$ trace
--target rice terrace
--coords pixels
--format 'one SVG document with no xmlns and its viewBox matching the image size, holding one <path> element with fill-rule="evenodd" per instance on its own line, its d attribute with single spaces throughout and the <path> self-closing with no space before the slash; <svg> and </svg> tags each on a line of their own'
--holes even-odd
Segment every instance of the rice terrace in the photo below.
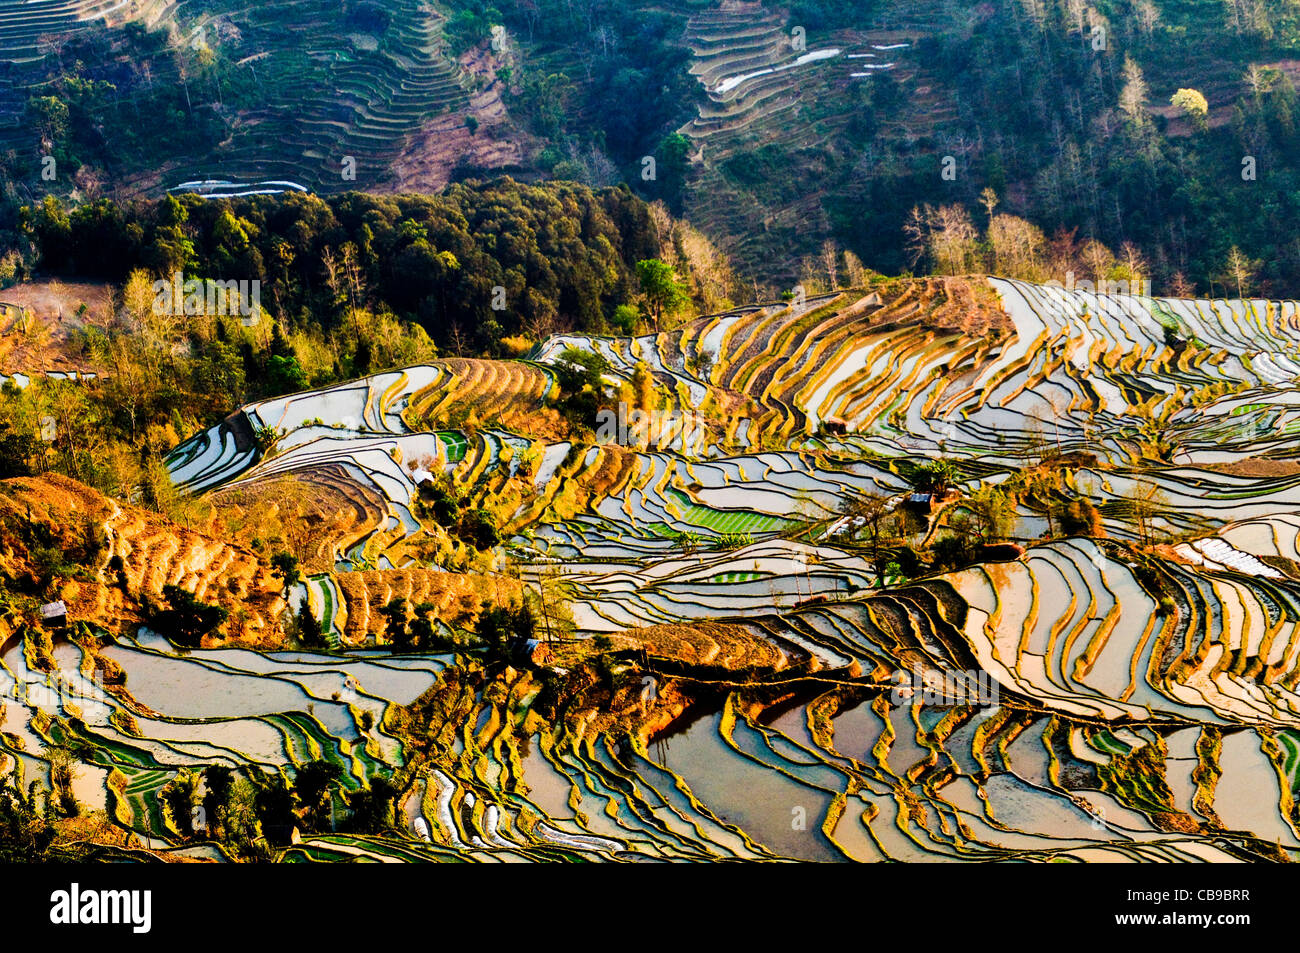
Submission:
<svg viewBox="0 0 1300 953">
<path fill-rule="evenodd" d="M 1124 863 L 1295 863 L 1300 857 L 1300 251 L 1293 232 L 1300 186 L 1300 17 L 1292 0 L 998 0 L 928 4 L 907 0 L 501 0 L 294 0 L 260 5 L 225 0 L 0 0 L 0 862 L 246 873 L 250 864 L 593 862 Z M 50 882 L 50 924 L 144 931 L 179 907 L 113 879 Z M 1195 882 L 1214 896 L 1184 897 L 1137 875 L 1085 900 L 1096 918 L 1167 902 L 1253 903 L 1238 881 Z"/>
<path fill-rule="evenodd" d="M 309 813 L 376 789 L 396 804 L 402 830 L 339 834 L 324 824 L 273 847 L 282 860 L 590 857 L 977 860 L 1003 857 L 1219 860 L 1277 856 L 1297 848 L 1298 705 L 1300 468 L 1271 466 L 1299 425 L 1296 303 L 1158 299 L 1073 292 L 1013 280 L 904 282 L 698 318 L 673 332 L 626 338 L 554 336 L 526 360 L 441 360 L 251 405 L 179 445 L 166 460 L 172 480 L 187 492 L 247 508 L 267 498 L 333 511 L 326 539 L 313 534 L 300 579 L 287 585 L 245 550 L 119 504 L 53 475 L 8 481 L 3 504 L 10 512 L 81 514 L 102 538 L 88 578 L 63 587 L 72 628 L 52 649 L 11 605 L 5 624 L 5 761 L 23 779 L 70 777 L 63 795 L 109 819 L 116 849 L 218 859 L 233 848 L 192 828 L 199 779 L 316 772 L 335 781 Z M 602 385 L 625 388 L 639 374 L 660 403 L 699 408 L 714 426 L 700 455 L 529 436 L 526 419 L 556 400 L 574 351 L 602 357 Z M 108 621 L 169 584 L 243 612 L 186 652 L 149 630 L 111 632 Z M 444 570 L 475 545 L 447 534 L 447 504 L 497 516 L 501 540 L 478 572 Z M 912 672 L 941 687 L 978 671 L 997 685 L 996 704 L 913 703 Z M 508 627 L 482 656 L 471 637 L 493 613 L 519 611 L 531 590 L 546 596 L 525 640 Z M 287 608 L 311 619 L 331 654 L 290 650 L 276 622 Z M 450 407 L 491 407 L 474 430 L 449 430 Z M 976 308 L 989 329 L 977 335 L 950 324 Z M 393 652 L 416 635 L 442 651 Z"/>
</svg>

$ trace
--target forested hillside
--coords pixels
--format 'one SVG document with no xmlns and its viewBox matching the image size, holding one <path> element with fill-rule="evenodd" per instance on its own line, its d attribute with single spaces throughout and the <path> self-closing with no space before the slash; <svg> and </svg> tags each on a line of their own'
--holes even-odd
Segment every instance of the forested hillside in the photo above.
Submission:
<svg viewBox="0 0 1300 953">
<path fill-rule="evenodd" d="M 772 292 L 797 280 L 832 284 L 824 243 L 880 272 L 978 270 L 997 262 L 985 232 L 994 214 L 1010 214 L 1039 230 L 1027 257 L 1042 279 L 1051 241 L 1080 249 L 1094 239 L 1142 268 L 1157 290 L 1288 294 L 1300 279 L 1300 248 L 1288 234 L 1300 197 L 1295 75 L 1300 59 L 1300 5 L 1293 0 L 952 0 L 941 5 L 892 0 L 851 3 L 644 2 L 640 0 L 451 0 L 438 4 L 297 1 L 269 8 L 206 0 L 176 8 L 147 4 L 111 14 L 62 14 L 37 43 L 14 4 L 0 4 L 0 145 L 4 145 L 0 238 L 17 248 L 19 209 L 53 194 L 76 203 L 103 196 L 122 201 L 209 179 L 291 191 L 437 191 L 450 182 L 509 174 L 518 180 L 565 179 L 600 188 L 624 183 L 641 198 L 664 201 L 730 257 L 741 274 Z M 961 253 L 936 257 L 916 235 L 917 223 L 943 219 Z"/>
</svg>

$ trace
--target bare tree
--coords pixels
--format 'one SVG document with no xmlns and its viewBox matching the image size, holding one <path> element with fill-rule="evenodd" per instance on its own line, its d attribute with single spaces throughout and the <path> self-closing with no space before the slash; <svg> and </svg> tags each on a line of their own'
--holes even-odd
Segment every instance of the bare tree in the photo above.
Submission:
<svg viewBox="0 0 1300 953">
<path fill-rule="evenodd" d="M 1131 57 L 1126 55 L 1123 68 L 1123 82 L 1119 102 L 1120 109 L 1131 121 L 1140 126 L 1145 125 L 1149 120 L 1145 105 L 1148 98 L 1148 89 L 1141 70 L 1137 63 Z"/>
<path fill-rule="evenodd" d="M 448 342 L 453 354 L 457 357 L 463 357 L 468 345 L 468 341 L 464 331 L 459 322 L 453 321 L 450 326 L 448 333 L 449 338 Z"/>
<path fill-rule="evenodd" d="M 1224 267 L 1224 279 L 1235 283 L 1238 298 L 1243 298 L 1247 292 L 1251 289 L 1259 263 L 1248 258 L 1238 246 L 1234 245 L 1230 248 Z"/>
<path fill-rule="evenodd" d="M 828 278 L 829 288 L 832 292 L 839 289 L 838 278 L 838 250 L 833 240 L 828 239 L 821 245 L 821 259 Z"/>
<path fill-rule="evenodd" d="M 994 210 L 999 203 L 999 199 L 995 191 L 990 187 L 986 186 L 982 191 L 979 199 L 982 206 L 984 206 L 988 220 L 992 222 Z"/>
</svg>

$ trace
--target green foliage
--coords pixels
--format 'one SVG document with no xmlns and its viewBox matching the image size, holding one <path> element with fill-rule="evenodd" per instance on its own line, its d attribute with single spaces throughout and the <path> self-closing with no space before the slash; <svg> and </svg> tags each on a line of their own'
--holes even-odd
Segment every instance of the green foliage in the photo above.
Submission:
<svg viewBox="0 0 1300 953">
<path fill-rule="evenodd" d="M 481 612 L 474 632 L 485 645 L 492 656 L 508 660 L 522 658 L 527 642 L 536 636 L 537 622 L 532 610 L 526 606 L 515 609 L 509 607 L 489 605 Z"/>
<path fill-rule="evenodd" d="M 501 542 L 496 518 L 490 511 L 483 509 L 467 510 L 461 517 L 457 530 L 458 536 L 479 551 L 490 549 Z"/>
<path fill-rule="evenodd" d="M 254 810 L 263 835 L 271 845 L 284 846 L 291 842 L 292 832 L 298 821 L 294 813 L 295 802 L 294 793 L 283 777 L 277 774 L 259 780 L 254 797 Z"/>
<path fill-rule="evenodd" d="M 59 845 L 55 843 L 57 832 L 48 811 L 42 812 L 39 805 L 43 793 L 34 781 L 25 794 L 17 785 L 12 771 L 0 779 L 0 860 L 6 864 L 21 863 L 62 863 L 87 859 L 87 849 L 82 845 Z"/>
<path fill-rule="evenodd" d="M 318 759 L 301 766 L 296 771 L 293 784 L 294 793 L 301 807 L 304 825 L 308 831 L 323 831 L 332 793 L 337 790 L 343 773 L 340 765 Z"/>
<path fill-rule="evenodd" d="M 287 394 L 306 390 L 310 387 L 310 383 L 297 358 L 292 356 L 286 357 L 274 354 L 267 360 L 267 383 L 270 394 Z"/>
<path fill-rule="evenodd" d="M 917 491 L 941 494 L 951 486 L 957 477 L 956 471 L 952 463 L 946 460 L 932 460 L 914 469 L 907 479 Z"/>
<path fill-rule="evenodd" d="M 678 282 L 672 267 L 660 259 L 645 259 L 637 262 L 636 269 L 641 291 L 646 300 L 656 330 L 660 328 L 662 320 L 673 315 L 690 299 L 684 286 Z"/>
<path fill-rule="evenodd" d="M 408 624 L 408 605 L 405 599 L 398 598 L 390 601 L 379 613 L 385 618 L 385 639 L 398 651 L 408 651 L 410 647 L 410 634 Z"/>
<path fill-rule="evenodd" d="M 371 834 L 384 832 L 394 825 L 394 805 L 399 792 L 391 782 L 384 778 L 372 778 L 365 788 L 347 795 L 347 803 L 352 812 L 349 825 L 354 832 Z"/>
<path fill-rule="evenodd" d="M 1066 504 L 1057 516 L 1061 532 L 1067 536 L 1085 535 L 1090 536 L 1100 536 L 1105 535 L 1100 513 L 1092 503 L 1085 499 L 1075 499 Z"/>
<path fill-rule="evenodd" d="M 723 533 L 708 539 L 709 548 L 715 550 L 733 550 L 752 545 L 754 541 L 752 535 L 747 533 Z"/>
<path fill-rule="evenodd" d="M 1189 115 L 1198 115 L 1204 117 L 1208 112 L 1208 104 L 1203 94 L 1197 90 L 1189 88 L 1179 88 L 1170 99 L 1172 105 L 1177 107 Z"/>
<path fill-rule="evenodd" d="M 437 606 L 431 603 L 422 603 L 410 610 L 405 599 L 397 599 L 390 602 L 380 613 L 386 618 L 385 636 L 396 652 L 426 651 L 449 647 L 443 633 L 439 631 L 436 620 Z"/>
<path fill-rule="evenodd" d="M 625 336 L 631 336 L 635 334 L 641 318 L 640 311 L 631 305 L 620 305 L 615 309 L 610 321 L 611 327 L 616 332 Z"/>
<path fill-rule="evenodd" d="M 971 546 L 969 541 L 964 537 L 954 534 L 946 534 L 937 538 L 930 547 L 933 558 L 933 567 L 937 570 L 954 570 L 962 568 L 969 564 L 971 560 Z"/>
<path fill-rule="evenodd" d="M 293 554 L 284 551 L 274 554 L 270 562 L 274 573 L 282 582 L 286 591 L 299 583 L 301 579 L 299 560 Z"/>
<path fill-rule="evenodd" d="M 168 809 L 173 823 L 182 837 L 188 839 L 196 835 L 193 823 L 193 809 L 195 805 L 197 786 L 197 778 L 192 772 L 182 769 L 162 791 L 162 798 Z"/>
<path fill-rule="evenodd" d="M 327 643 L 323 630 L 322 624 L 315 616 L 305 600 L 296 617 L 298 637 L 302 644 L 310 648 L 324 648 Z"/>
<path fill-rule="evenodd" d="M 418 489 L 418 499 L 420 506 L 420 515 L 430 518 L 440 526 L 453 529 L 459 522 L 462 502 L 459 496 L 450 484 L 426 481 Z"/>
<path fill-rule="evenodd" d="M 235 779 L 232 769 L 219 765 L 212 765 L 204 768 L 201 774 L 205 789 L 202 802 L 210 829 L 220 829 L 224 832 L 228 807 L 230 802 Z"/>
<path fill-rule="evenodd" d="M 193 594 L 175 585 L 163 586 L 162 593 L 170 608 L 154 609 L 147 614 L 147 626 L 178 645 L 189 648 L 199 648 L 204 636 L 214 634 L 230 615 L 224 607 L 202 603 Z"/>
<path fill-rule="evenodd" d="M 350 192 L 327 200 L 304 194 L 209 201 L 190 195 L 121 207 L 105 199 L 67 210 L 54 196 L 22 211 L 19 227 L 35 248 L 39 268 L 57 275 L 122 282 L 134 267 L 154 273 L 219 276 L 221 280 L 261 280 L 261 300 L 274 303 L 287 327 L 345 329 L 349 360 L 358 374 L 368 371 L 375 355 L 356 353 L 355 348 L 378 346 L 358 331 L 356 309 L 420 324 L 441 346 L 450 343 L 454 331 L 473 331 L 472 345 L 481 353 L 495 353 L 502 337 L 520 334 L 524 327 L 564 318 L 582 330 L 603 332 L 609 314 L 636 294 L 635 263 L 657 252 L 657 241 L 647 206 L 625 189 L 592 190 L 574 183 L 521 184 L 507 178 L 488 183 L 455 184 L 439 195 L 382 197 Z M 236 368 L 267 393 L 297 390 L 306 382 L 302 363 L 291 352 L 244 356 L 213 351 L 206 373 L 226 387 L 219 370 Z M 505 310 L 494 309 L 495 287 L 505 288 Z"/>
</svg>

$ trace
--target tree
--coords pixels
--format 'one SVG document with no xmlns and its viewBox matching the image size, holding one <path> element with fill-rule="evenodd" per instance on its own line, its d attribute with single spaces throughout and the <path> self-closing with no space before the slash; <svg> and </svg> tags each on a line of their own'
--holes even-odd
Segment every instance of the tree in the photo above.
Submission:
<svg viewBox="0 0 1300 953">
<path fill-rule="evenodd" d="M 347 796 L 347 803 L 352 812 L 350 825 L 356 833 L 380 833 L 393 826 L 394 816 L 394 803 L 399 792 L 391 782 L 381 777 L 372 778 L 367 787 Z"/>
<path fill-rule="evenodd" d="M 844 264 L 849 286 L 853 288 L 863 288 L 867 282 L 867 271 L 860 258 L 851 251 L 845 250 L 843 254 Z"/>
<path fill-rule="evenodd" d="M 1171 104 L 1181 110 L 1198 132 L 1202 132 L 1208 129 L 1208 104 L 1204 95 L 1194 88 L 1179 88 L 1170 99 Z"/>
<path fill-rule="evenodd" d="M 1055 498 L 1057 489 L 1057 480 L 1053 473 L 1040 468 L 1023 475 L 1020 480 L 1021 486 L 1027 491 L 1029 499 L 1023 501 L 1031 505 L 1037 504 L 1036 508 L 1042 510 L 1048 525 L 1047 534 L 1049 538 L 1056 538 L 1055 518 L 1057 514 L 1057 507 Z"/>
<path fill-rule="evenodd" d="M 500 543 L 500 535 L 494 515 L 488 510 L 482 508 L 467 511 L 461 516 L 457 531 L 459 537 L 472 545 L 479 551 L 490 549 Z"/>
<path fill-rule="evenodd" d="M 379 613 L 385 618 L 385 639 L 393 646 L 396 651 L 409 651 L 410 647 L 409 638 L 410 632 L 407 624 L 408 616 L 408 605 L 405 599 L 399 598 L 390 601 Z"/>
<path fill-rule="evenodd" d="M 662 321 L 665 316 L 671 317 L 689 300 L 685 289 L 678 281 L 671 266 L 659 259 L 644 259 L 637 262 L 636 271 L 641 291 L 645 298 L 656 331 L 660 330 Z"/>
<path fill-rule="evenodd" d="M 515 609 L 505 606 L 488 605 L 480 614 L 475 631 L 478 638 L 484 642 L 491 654 L 497 658 L 511 660 L 522 653 L 528 641 L 534 638 L 536 630 L 536 620 L 530 608 L 526 606 Z"/>
<path fill-rule="evenodd" d="M 28 118 L 46 148 L 51 148 L 62 143 L 67 136 L 70 116 L 70 111 L 68 105 L 55 96 L 30 97 L 27 103 Z"/>
<path fill-rule="evenodd" d="M 286 592 L 299 583 L 301 576 L 298 558 L 289 552 L 279 552 L 272 557 L 271 562 L 273 572 L 281 581 Z"/>
<path fill-rule="evenodd" d="M 937 207 L 927 204 L 921 207 L 914 207 L 903 227 L 908 240 L 913 265 L 928 254 L 934 272 L 956 275 L 972 271 L 976 261 L 976 252 L 979 235 L 967 210 L 958 203 Z"/>
<path fill-rule="evenodd" d="M 77 761 L 72 752 L 64 746 L 53 746 L 47 749 L 47 759 L 50 766 L 50 776 L 53 793 L 58 797 L 59 811 L 64 817 L 75 817 L 81 812 L 72 789 L 75 777 Z"/>
<path fill-rule="evenodd" d="M 1140 127 L 1149 123 L 1149 116 L 1145 105 L 1148 98 L 1148 90 L 1140 67 L 1131 56 L 1126 55 L 1123 66 L 1123 82 L 1119 102 L 1120 109 L 1131 122 Z"/>
<path fill-rule="evenodd" d="M 994 542 L 1009 536 L 1015 523 L 1016 511 L 1014 495 L 1001 486 L 983 484 L 967 496 L 962 505 L 969 512 L 976 530 L 983 541 Z"/>
<path fill-rule="evenodd" d="M 326 645 L 322 624 L 315 616 L 306 600 L 304 600 L 296 617 L 299 641 L 305 646 L 313 648 L 320 648 Z"/>
<path fill-rule="evenodd" d="M 415 606 L 414 617 L 409 624 L 409 644 L 412 651 L 426 650 L 434 646 L 438 639 L 439 634 L 436 625 L 438 607 L 432 603 L 425 602 Z M 369 712 L 363 714 L 363 719 Z"/>
<path fill-rule="evenodd" d="M 1042 277 L 1041 259 L 1046 245 L 1046 238 L 1038 227 L 1024 219 L 1006 214 L 999 214 L 991 218 L 987 234 L 988 242 L 993 254 L 993 270 L 999 275 L 1036 281 Z"/>
<path fill-rule="evenodd" d="M 269 358 L 267 366 L 267 386 L 270 393 L 274 395 L 294 393 L 306 390 L 310 387 L 310 382 L 296 357 L 274 355 Z"/>
<path fill-rule="evenodd" d="M 1106 535 L 1100 512 L 1088 499 L 1073 499 L 1060 511 L 1059 520 L 1062 533 L 1068 536 L 1089 536 L 1096 537 Z"/>
<path fill-rule="evenodd" d="M 1154 518 L 1167 501 L 1167 496 L 1158 484 L 1137 479 L 1124 495 L 1125 507 L 1138 532 L 1139 542 L 1148 546 L 1154 539 Z"/>
<path fill-rule="evenodd" d="M 212 634 L 227 620 L 229 613 L 224 607 L 202 603 L 191 593 L 173 584 L 163 586 L 162 595 L 169 605 L 168 609 L 150 613 L 148 625 L 178 645 L 191 648 L 200 647 L 204 636 Z"/>
<path fill-rule="evenodd" d="M 1235 283 L 1238 298 L 1244 298 L 1247 293 L 1251 289 L 1255 275 L 1260 263 L 1247 257 L 1237 245 L 1233 245 L 1230 249 L 1226 258 L 1222 275 L 1226 281 Z"/>
<path fill-rule="evenodd" d="M 254 845 L 259 836 L 258 789 L 248 778 L 239 777 L 230 786 L 225 815 L 222 819 L 222 830 L 225 842 L 233 846 L 237 854 L 248 859 L 261 859 L 264 854 Z"/>
<path fill-rule="evenodd" d="M 234 784 L 234 775 L 230 768 L 219 765 L 211 765 L 203 769 L 202 778 L 205 788 L 202 803 L 210 827 L 220 827 L 223 833 L 227 831 L 226 818 Z"/>
<path fill-rule="evenodd" d="M 38 450 L 38 442 L 33 434 L 13 430 L 7 421 L 0 421 L 0 480 L 30 475 L 32 471 L 30 462 L 35 456 Z"/>
<path fill-rule="evenodd" d="M 865 534 L 870 547 L 871 561 L 877 575 L 876 588 L 884 587 L 885 570 L 889 560 L 882 553 L 882 549 L 895 539 L 895 524 L 892 518 L 894 505 L 890 498 L 877 493 L 866 493 L 849 499 L 841 509 L 841 513 L 854 521 L 862 519 L 861 532 Z"/>
<path fill-rule="evenodd" d="M 950 569 L 954 570 L 962 568 L 970 562 L 971 554 L 971 548 L 967 539 L 959 533 L 947 533 L 937 538 L 931 546 L 934 568 L 939 570 Z"/>
<path fill-rule="evenodd" d="M 987 217 L 990 223 L 992 223 L 994 210 L 999 202 L 999 198 L 993 188 L 986 186 L 981 192 L 979 200 L 981 205 L 985 208 Z"/>
<path fill-rule="evenodd" d="M 321 760 L 316 760 L 303 765 L 297 770 L 294 780 L 294 792 L 304 812 L 304 822 L 308 830 L 318 831 L 323 828 L 324 815 L 332 792 L 337 787 L 342 776 L 342 769 L 340 765 Z"/>
<path fill-rule="evenodd" d="M 1160 11 L 1151 0 L 1138 0 L 1134 8 L 1140 32 L 1145 36 L 1150 38 L 1160 17 Z"/>
<path fill-rule="evenodd" d="M 1113 252 L 1103 243 L 1095 239 L 1090 239 L 1081 247 L 1080 256 L 1088 269 L 1089 276 L 1099 287 L 1116 263 Z"/>
<path fill-rule="evenodd" d="M 270 844 L 280 846 L 289 844 L 296 819 L 294 813 L 294 795 L 284 778 L 278 774 L 262 781 L 257 788 L 254 798 L 255 811 L 263 833 Z"/>
<path fill-rule="evenodd" d="M 914 470 L 909 481 L 917 491 L 942 496 L 957 478 L 956 469 L 950 461 L 941 459 L 929 461 Z"/>
<path fill-rule="evenodd" d="M 25 793 L 17 785 L 13 771 L 0 778 L 0 863 L 35 863 L 66 862 L 86 859 L 87 850 L 78 844 L 68 845 L 55 845 L 57 831 L 51 822 L 48 811 L 42 813 L 38 807 L 39 787 L 34 782 Z"/>
<path fill-rule="evenodd" d="M 575 627 L 571 604 L 573 593 L 571 585 L 565 580 L 559 568 L 555 566 L 547 566 L 538 573 L 536 587 L 527 589 L 528 602 L 533 609 L 533 615 L 541 617 L 543 633 L 547 641 L 571 635 Z"/>
<path fill-rule="evenodd" d="M 839 252 L 834 240 L 828 239 L 821 245 L 820 256 L 822 266 L 826 273 L 828 282 L 828 288 L 832 291 L 839 290 L 838 271 L 838 264 Z"/>
<path fill-rule="evenodd" d="M 197 779 L 192 771 L 182 769 L 164 789 L 162 794 L 174 824 L 183 838 L 188 839 L 194 836 L 193 813 L 197 784 Z"/>
<path fill-rule="evenodd" d="M 630 400 L 628 402 L 633 409 L 639 409 L 645 411 L 652 411 L 656 409 L 658 402 L 653 375 L 648 365 L 643 361 L 637 361 L 633 368 L 628 387 Z"/>
</svg>

